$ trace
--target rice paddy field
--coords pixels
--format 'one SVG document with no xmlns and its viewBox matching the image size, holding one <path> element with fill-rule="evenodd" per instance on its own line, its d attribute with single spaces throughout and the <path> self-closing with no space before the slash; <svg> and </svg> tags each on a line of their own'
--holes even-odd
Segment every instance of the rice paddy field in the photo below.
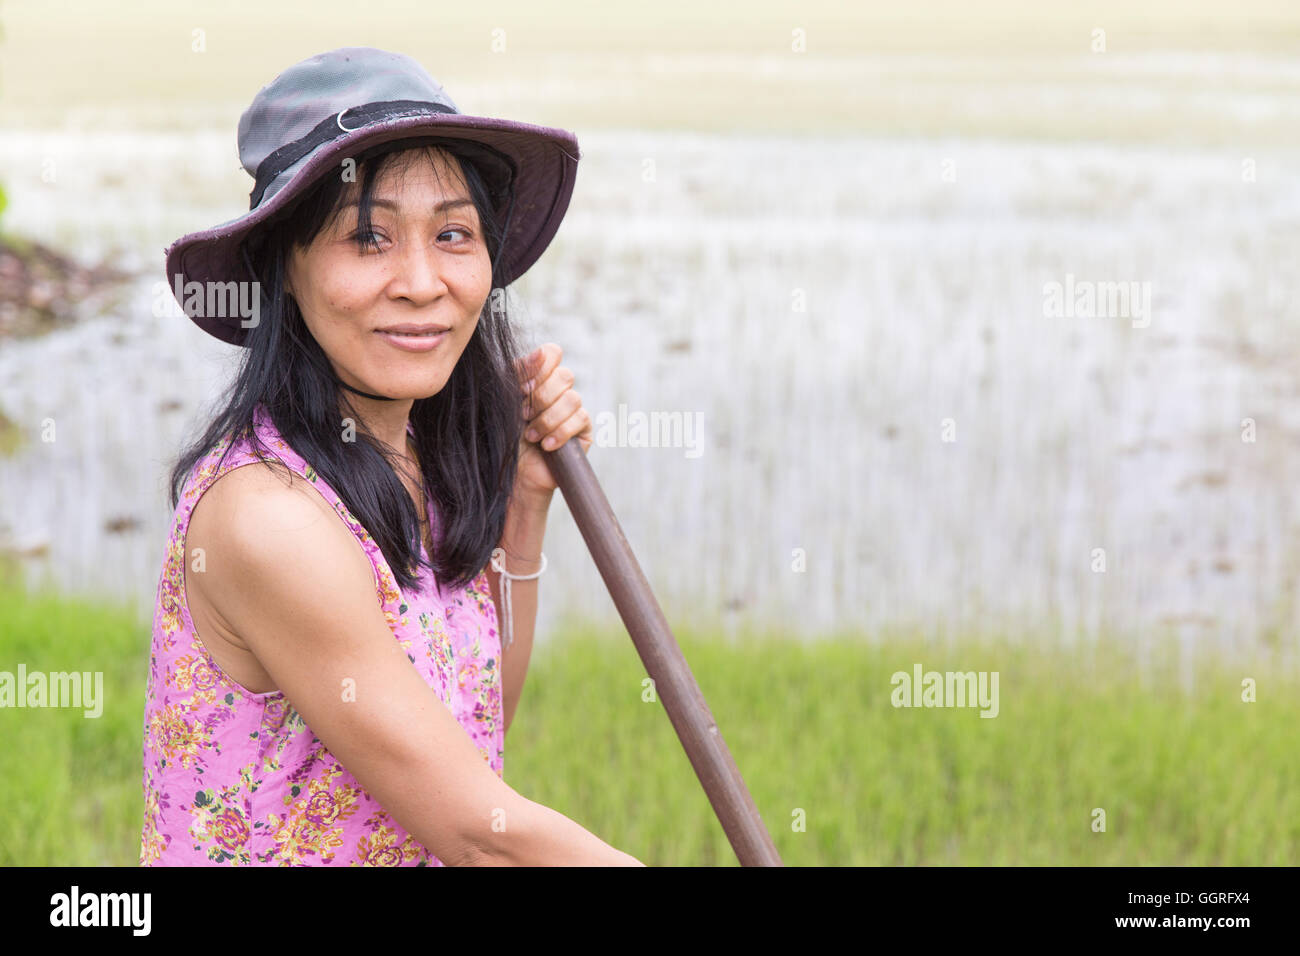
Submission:
<svg viewBox="0 0 1300 956">
<path fill-rule="evenodd" d="M 128 270 L 130 281 L 74 304 L 76 324 L 36 339 L 0 340 L 0 666 L 105 671 L 104 717 L 0 710 L 0 864 L 133 864 L 139 843 L 141 718 L 150 619 L 169 521 L 164 474 L 232 371 L 237 354 L 167 308 L 161 250 L 180 235 L 238 216 L 252 184 L 238 164 L 234 127 L 252 95 L 290 62 L 331 47 L 371 44 L 411 54 L 447 87 L 462 110 L 573 129 L 583 152 L 570 213 L 544 258 L 509 291 L 525 339 L 560 343 L 599 433 L 589 456 L 787 864 L 1295 864 L 1300 858 L 1294 743 L 1300 707 L 1300 507 L 1293 492 L 1300 469 L 1300 8 L 1287 3 L 957 3 L 565 5 L 493 4 L 451 13 L 432 3 L 288 4 L 7 2 L 0 4 L 0 231 Z M 549 522 L 536 654 L 506 750 L 506 781 L 649 864 L 732 865 L 735 860 L 661 708 L 640 701 L 642 667 L 559 496 Z M 1000 673 L 1000 712 L 893 707 L 891 674 L 925 669 Z M 686 424 L 657 447 L 640 447 L 616 424 L 640 413 Z M 1053 290 L 1122 288 L 1123 308 L 1055 308 Z"/>
</svg>

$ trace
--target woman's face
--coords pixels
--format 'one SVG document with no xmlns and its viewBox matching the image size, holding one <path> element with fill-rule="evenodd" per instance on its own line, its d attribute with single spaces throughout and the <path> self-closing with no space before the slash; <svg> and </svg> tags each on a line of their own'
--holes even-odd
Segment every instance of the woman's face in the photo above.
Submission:
<svg viewBox="0 0 1300 956">
<path fill-rule="evenodd" d="M 394 158 L 374 185 L 370 236 L 357 236 L 359 185 L 350 184 L 339 215 L 305 248 L 294 248 L 288 266 L 287 283 L 309 329 L 344 382 L 360 390 L 397 399 L 425 398 L 441 391 L 474 332 L 491 288 L 491 263 L 477 212 L 457 162 L 442 152 L 420 151 Z"/>
</svg>

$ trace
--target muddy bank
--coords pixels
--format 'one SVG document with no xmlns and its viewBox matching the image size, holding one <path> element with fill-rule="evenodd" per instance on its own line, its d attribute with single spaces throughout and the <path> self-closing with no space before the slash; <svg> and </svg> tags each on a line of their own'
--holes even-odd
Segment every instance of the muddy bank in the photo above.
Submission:
<svg viewBox="0 0 1300 956">
<path fill-rule="evenodd" d="M 90 298 L 98 300 L 106 294 L 112 294 L 131 274 L 107 263 L 83 264 L 41 243 L 12 236 L 0 236 L 0 342 L 10 339 L 34 337 L 74 325 L 86 311 L 84 306 Z"/>
</svg>

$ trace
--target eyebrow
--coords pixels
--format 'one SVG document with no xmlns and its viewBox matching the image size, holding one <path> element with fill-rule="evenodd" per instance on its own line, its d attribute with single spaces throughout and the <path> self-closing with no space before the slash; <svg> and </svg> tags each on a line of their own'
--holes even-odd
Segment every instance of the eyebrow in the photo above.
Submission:
<svg viewBox="0 0 1300 956">
<path fill-rule="evenodd" d="M 472 200 L 465 198 L 453 198 L 437 203 L 432 210 L 437 213 L 467 205 L 474 206 Z M 372 205 L 395 211 L 399 208 L 397 203 L 391 200 L 380 198 L 371 198 Z M 359 206 L 359 200 L 352 200 L 342 205 L 341 210 Z"/>
</svg>

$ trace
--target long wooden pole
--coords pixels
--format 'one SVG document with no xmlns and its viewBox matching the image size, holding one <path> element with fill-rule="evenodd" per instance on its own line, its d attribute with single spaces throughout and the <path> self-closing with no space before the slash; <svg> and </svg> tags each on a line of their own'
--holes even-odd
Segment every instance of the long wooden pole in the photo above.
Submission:
<svg viewBox="0 0 1300 956">
<path fill-rule="evenodd" d="M 670 720 L 742 866 L 784 866 L 695 679 L 578 441 L 567 441 L 558 450 L 542 452 L 572 514 Z"/>
</svg>

